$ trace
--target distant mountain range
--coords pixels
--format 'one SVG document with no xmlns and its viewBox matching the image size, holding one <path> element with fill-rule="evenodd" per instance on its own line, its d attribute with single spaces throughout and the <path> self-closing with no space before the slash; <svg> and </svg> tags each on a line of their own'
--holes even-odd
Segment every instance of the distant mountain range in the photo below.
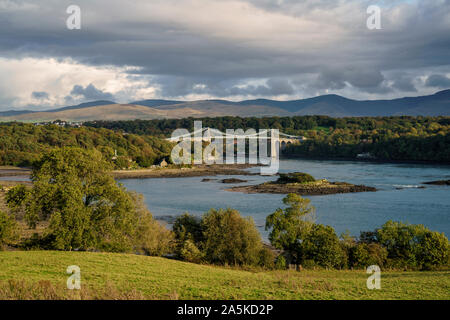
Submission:
<svg viewBox="0 0 450 320">
<path fill-rule="evenodd" d="M 349 99 L 338 95 L 325 95 L 307 99 L 288 101 L 281 101 L 262 99 L 235 102 L 223 100 L 180 101 L 162 100 L 149 100 L 137 101 L 126 104 L 118 104 L 112 101 L 96 101 L 84 103 L 79 105 L 44 111 L 10 111 L 0 112 L 0 121 L 18 121 L 29 122 L 50 121 L 59 119 L 69 121 L 114 120 L 155 119 L 171 118 L 232 116 L 249 117 L 311 115 L 326 115 L 336 117 L 389 116 L 411 115 L 436 116 L 450 116 L 450 90 L 445 90 L 429 96 L 411 97 L 389 100 L 371 100 L 361 101 Z"/>
</svg>

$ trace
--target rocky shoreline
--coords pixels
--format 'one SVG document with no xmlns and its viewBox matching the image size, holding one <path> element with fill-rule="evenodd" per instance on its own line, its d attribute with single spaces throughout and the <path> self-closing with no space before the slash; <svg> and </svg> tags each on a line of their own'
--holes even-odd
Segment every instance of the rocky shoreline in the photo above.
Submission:
<svg viewBox="0 0 450 320">
<path fill-rule="evenodd" d="M 171 178 L 194 177 L 226 175 L 231 176 L 235 175 L 246 176 L 257 175 L 260 173 L 253 173 L 245 170 L 259 165 L 243 164 L 216 164 L 214 165 L 197 165 L 190 167 L 176 167 L 158 168 L 129 170 L 115 170 L 111 172 L 115 179 L 152 178 Z M 27 168 L 23 168 L 8 166 L 0 166 L 0 177 L 5 177 L 22 176 L 27 179 L 31 174 L 31 170 Z"/>
<path fill-rule="evenodd" d="M 232 165 L 197 165 L 192 167 L 180 168 L 162 168 L 152 169 L 130 170 L 119 170 L 111 172 L 116 179 L 143 178 L 172 178 L 195 177 L 209 176 L 228 175 L 237 175 L 246 176 L 257 175 L 260 173 L 254 173 L 244 170 L 250 168 L 255 167 L 255 165 L 245 164 L 236 164 Z"/>
<path fill-rule="evenodd" d="M 31 173 L 31 169 L 26 168 L 22 168 L 10 166 L 0 166 L 0 177 L 19 176 L 29 176 Z"/>
<path fill-rule="evenodd" d="M 374 192 L 378 190 L 376 188 L 363 185 L 355 185 L 343 182 L 329 182 L 324 180 L 308 183 L 289 183 L 285 184 L 274 182 L 267 182 L 259 185 L 241 186 L 237 186 L 225 190 L 235 192 L 241 192 L 251 194 L 261 193 L 280 194 L 286 194 L 293 193 L 301 195 L 324 195 L 361 192 Z"/>
</svg>

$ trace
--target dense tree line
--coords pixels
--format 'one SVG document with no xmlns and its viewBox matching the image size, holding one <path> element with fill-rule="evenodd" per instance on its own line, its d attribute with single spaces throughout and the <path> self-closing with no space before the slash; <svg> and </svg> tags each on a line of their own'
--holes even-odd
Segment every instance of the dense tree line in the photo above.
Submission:
<svg viewBox="0 0 450 320">
<path fill-rule="evenodd" d="M 146 135 L 125 134 L 102 128 L 83 127 L 79 128 L 61 127 L 54 125 L 39 125 L 14 123 L 0 125 L 0 165 L 30 166 L 39 159 L 42 154 L 52 149 L 63 147 L 79 147 L 85 149 L 95 149 L 101 152 L 106 160 L 115 164 L 119 168 L 132 165 L 143 167 L 149 167 L 163 158 L 167 158 L 170 153 L 171 145 L 167 142 L 158 138 Z"/>
<path fill-rule="evenodd" d="M 246 129 L 250 128 L 259 129 L 279 129 L 288 134 L 310 135 L 314 132 L 321 131 L 327 132 L 339 129 L 347 129 L 351 131 L 359 130 L 369 133 L 375 130 L 389 130 L 393 133 L 404 134 L 410 132 L 414 132 L 412 128 L 430 133 L 435 133 L 441 130 L 447 132 L 450 127 L 450 117 L 425 117 L 421 116 L 415 117 L 410 116 L 388 117 L 364 117 L 342 118 L 333 118 L 326 116 L 305 116 L 283 117 L 266 117 L 262 118 L 252 117 L 243 118 L 239 117 L 225 116 L 227 117 L 203 118 L 192 118 L 148 120 L 108 121 L 100 121 L 86 122 L 84 125 L 99 128 L 105 128 L 115 130 L 121 130 L 128 133 L 169 136 L 175 129 L 184 128 L 192 130 L 194 125 L 194 121 L 202 121 L 203 127 L 209 127 L 218 129 L 222 131 L 229 129 Z"/>
<path fill-rule="evenodd" d="M 310 204 L 310 200 L 295 194 L 290 194 L 282 200 L 287 207 L 283 209 L 279 209 L 266 218 L 266 229 L 270 231 L 269 239 L 274 246 L 284 252 L 277 258 L 282 266 L 286 261 L 306 267 L 317 267 L 344 269 L 349 268 L 366 268 L 371 265 L 376 265 L 382 268 L 405 268 L 425 270 L 449 266 L 450 246 L 447 237 L 442 233 L 432 231 L 421 225 L 411 225 L 399 222 L 389 221 L 376 230 L 368 232 L 362 232 L 359 237 L 354 237 L 344 234 L 339 238 L 332 227 L 314 223 L 314 208 Z"/>
<path fill-rule="evenodd" d="M 419 135 L 408 134 L 401 136 L 389 134 L 382 134 L 378 133 L 371 136 L 369 141 L 360 138 L 360 136 L 338 132 L 328 135 L 318 136 L 314 139 L 308 140 L 301 144 L 295 145 L 289 145 L 284 151 L 284 155 L 318 158 L 356 158 L 358 154 L 366 154 L 369 159 L 405 161 L 427 161 L 450 162 L 450 133 L 445 134 L 442 132 L 432 135 L 423 134 Z"/>
<path fill-rule="evenodd" d="M 300 265 L 304 268 L 355 269 L 364 269 L 372 265 L 376 265 L 382 268 L 425 270 L 449 267 L 450 247 L 447 237 L 442 233 L 434 232 L 421 225 L 411 225 L 398 222 L 389 221 L 379 228 L 370 232 L 362 232 L 359 238 L 344 234 L 339 237 L 332 227 L 315 223 L 314 208 L 310 204 L 310 200 L 295 194 L 290 194 L 282 200 L 286 207 L 278 209 L 266 218 L 266 229 L 270 231 L 269 239 L 272 245 L 279 250 L 279 254 L 262 246 L 260 236 L 251 219 L 241 217 L 239 212 L 231 209 L 223 210 L 212 210 L 200 217 L 185 214 L 176 219 L 173 229 L 176 241 L 176 254 L 180 259 L 191 262 L 225 265 L 256 266 L 272 269 L 285 269 L 289 264 Z"/>
<path fill-rule="evenodd" d="M 287 134 L 305 136 L 307 141 L 299 145 L 290 145 L 284 151 L 284 155 L 320 158 L 353 158 L 362 153 L 369 153 L 374 157 L 381 160 L 402 160 L 435 161 L 450 162 L 450 117 L 413 117 L 409 116 L 393 117 L 332 118 L 327 116 L 297 116 L 295 117 L 277 117 L 255 118 L 226 117 L 194 119 L 190 118 L 183 119 L 145 120 L 106 122 L 99 121 L 88 123 L 86 125 L 99 128 L 105 128 L 138 134 L 147 134 L 168 137 L 175 129 L 182 128 L 193 130 L 194 120 L 201 120 L 204 127 L 211 127 L 224 131 L 228 129 L 278 129 Z"/>
</svg>

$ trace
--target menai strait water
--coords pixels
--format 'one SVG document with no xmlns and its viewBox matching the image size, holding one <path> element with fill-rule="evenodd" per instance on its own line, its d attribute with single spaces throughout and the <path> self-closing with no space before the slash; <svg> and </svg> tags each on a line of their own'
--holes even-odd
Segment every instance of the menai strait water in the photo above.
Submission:
<svg viewBox="0 0 450 320">
<path fill-rule="evenodd" d="M 450 235 L 450 186 L 426 186 L 426 190 L 418 188 L 423 182 L 450 178 L 450 166 L 442 165 L 396 164 L 338 161 L 296 160 L 281 160 L 279 172 L 306 172 L 318 179 L 324 178 L 333 181 L 340 181 L 376 187 L 379 191 L 375 192 L 314 196 L 309 197 L 316 210 L 316 222 L 333 226 L 338 234 L 348 230 L 352 235 L 359 235 L 360 231 L 372 230 L 391 219 L 416 224 L 423 224 L 431 229 Z M 168 216 L 177 216 L 186 212 L 197 215 L 207 212 L 211 208 L 233 208 L 239 210 L 243 216 L 252 216 L 264 239 L 268 237 L 264 227 L 266 216 L 283 206 L 282 201 L 283 195 L 263 194 L 247 194 L 224 191 L 231 186 L 218 181 L 200 182 L 205 177 L 190 177 L 188 178 L 127 179 L 120 180 L 127 188 L 143 194 L 148 207 L 155 217 L 162 219 Z M 246 176 L 233 176 L 240 179 L 249 180 L 249 184 L 256 184 L 275 179 L 277 177 Z M 230 176 L 218 176 L 211 178 L 224 179 Z M 251 168 L 252 172 L 260 168 Z"/>
</svg>

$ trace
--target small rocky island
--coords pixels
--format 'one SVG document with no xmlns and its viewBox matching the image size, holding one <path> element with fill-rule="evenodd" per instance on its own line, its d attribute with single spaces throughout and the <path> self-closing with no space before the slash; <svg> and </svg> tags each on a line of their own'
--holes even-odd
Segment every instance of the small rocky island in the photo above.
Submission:
<svg viewBox="0 0 450 320">
<path fill-rule="evenodd" d="M 248 182 L 248 180 L 244 180 L 233 178 L 226 178 L 228 179 L 224 179 L 220 180 L 221 183 L 226 184 L 231 184 L 244 183 Z M 202 182 L 206 182 L 217 181 L 218 179 L 205 178 L 200 181 Z"/>
<path fill-rule="evenodd" d="M 280 178 L 276 181 L 263 183 L 259 185 L 243 186 L 237 186 L 226 190 L 228 191 L 250 193 L 261 193 L 284 194 L 295 193 L 301 195 L 324 195 L 344 193 L 367 192 L 374 192 L 378 190 L 376 188 L 362 185 L 355 185 L 344 182 L 330 182 L 324 179 L 322 180 L 317 180 L 309 174 L 298 172 L 285 174 L 280 174 Z"/>
<path fill-rule="evenodd" d="M 450 185 L 450 180 L 438 180 L 440 181 L 435 181 L 425 182 L 422 184 L 433 185 L 441 185 L 439 186 L 448 185 L 446 186 Z"/>
<path fill-rule="evenodd" d="M 244 180 L 233 178 L 227 178 L 229 179 L 225 179 L 221 180 L 221 183 L 227 184 L 231 184 L 244 183 L 248 182 L 248 180 Z"/>
</svg>

